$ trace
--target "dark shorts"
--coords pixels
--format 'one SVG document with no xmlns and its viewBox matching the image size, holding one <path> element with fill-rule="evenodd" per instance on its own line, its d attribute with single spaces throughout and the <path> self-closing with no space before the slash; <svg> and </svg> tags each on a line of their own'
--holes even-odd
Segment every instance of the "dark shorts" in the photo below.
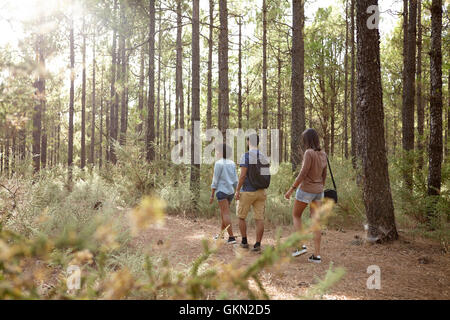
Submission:
<svg viewBox="0 0 450 320">
<path fill-rule="evenodd" d="M 218 201 L 225 200 L 225 199 L 228 200 L 229 203 L 231 203 L 234 197 L 234 194 L 231 194 L 229 195 L 219 191 L 220 192 L 216 192 L 216 196 Z"/>
</svg>

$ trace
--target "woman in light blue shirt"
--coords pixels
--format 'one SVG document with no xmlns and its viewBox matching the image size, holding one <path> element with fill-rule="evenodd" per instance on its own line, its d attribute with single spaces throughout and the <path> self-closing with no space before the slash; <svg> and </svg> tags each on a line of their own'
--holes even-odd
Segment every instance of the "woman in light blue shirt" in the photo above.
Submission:
<svg viewBox="0 0 450 320">
<path fill-rule="evenodd" d="M 232 160 L 228 159 L 232 154 L 231 147 L 225 144 L 220 144 L 216 150 L 216 158 L 219 159 L 215 162 L 213 178 L 211 186 L 212 191 L 210 199 L 210 204 L 212 204 L 214 200 L 214 194 L 216 195 L 219 205 L 222 219 L 221 228 L 222 232 L 226 227 L 229 234 L 228 244 L 233 244 L 237 242 L 232 230 L 230 212 L 230 205 L 233 199 L 235 191 L 238 181 L 236 169 L 236 165 Z M 218 234 L 214 239 L 218 239 Z"/>
</svg>

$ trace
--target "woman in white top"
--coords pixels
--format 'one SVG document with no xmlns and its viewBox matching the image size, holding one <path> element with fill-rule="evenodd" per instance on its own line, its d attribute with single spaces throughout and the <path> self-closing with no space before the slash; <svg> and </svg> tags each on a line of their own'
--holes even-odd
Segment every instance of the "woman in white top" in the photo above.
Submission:
<svg viewBox="0 0 450 320">
<path fill-rule="evenodd" d="M 216 196 L 219 204 L 222 220 L 221 227 L 221 231 L 228 227 L 227 231 L 229 235 L 227 243 L 232 244 L 237 242 L 232 230 L 230 212 L 230 205 L 233 199 L 235 191 L 238 181 L 236 169 L 236 164 L 231 160 L 227 158 L 231 156 L 232 152 L 231 148 L 225 144 L 221 144 L 216 149 L 216 156 L 217 160 L 214 167 L 214 173 L 211 186 L 212 191 L 210 199 L 210 204 L 212 204 L 214 200 L 214 193 Z M 218 235 L 214 238 L 217 239 Z"/>
</svg>

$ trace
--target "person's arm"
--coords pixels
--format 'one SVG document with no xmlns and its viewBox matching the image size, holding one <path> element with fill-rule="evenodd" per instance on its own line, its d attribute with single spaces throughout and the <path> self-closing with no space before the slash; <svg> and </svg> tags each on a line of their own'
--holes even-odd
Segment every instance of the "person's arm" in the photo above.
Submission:
<svg viewBox="0 0 450 320">
<path fill-rule="evenodd" d="M 324 170 L 323 168 L 322 177 L 322 181 L 324 188 L 325 186 L 327 174 L 327 166 L 325 166 Z"/>
<path fill-rule="evenodd" d="M 210 204 L 212 204 L 214 200 L 214 197 L 216 189 L 214 188 L 212 188 L 212 192 L 210 198 Z"/>
<path fill-rule="evenodd" d="M 241 166 L 241 170 L 240 175 L 237 186 L 235 196 L 236 200 L 239 200 L 240 196 L 240 190 L 245 181 L 245 180 L 247 173 L 248 168 L 244 166 Z"/>
<path fill-rule="evenodd" d="M 221 171 L 221 167 L 217 161 L 214 167 L 214 171 L 213 178 L 211 186 L 212 191 L 210 199 L 210 203 L 212 203 L 214 199 L 214 195 L 216 190 L 218 186 L 218 183 Z"/>
<path fill-rule="evenodd" d="M 236 190 L 237 189 L 238 181 L 239 180 L 237 175 L 236 168 L 236 167 L 234 168 L 235 172 L 233 184 L 233 188 Z"/>
<path fill-rule="evenodd" d="M 300 171 L 292 186 L 290 188 L 286 193 L 285 196 L 286 199 L 289 199 L 294 190 L 296 190 L 306 177 L 311 167 L 311 161 L 310 154 L 309 152 L 305 152 L 301 170 Z"/>
</svg>

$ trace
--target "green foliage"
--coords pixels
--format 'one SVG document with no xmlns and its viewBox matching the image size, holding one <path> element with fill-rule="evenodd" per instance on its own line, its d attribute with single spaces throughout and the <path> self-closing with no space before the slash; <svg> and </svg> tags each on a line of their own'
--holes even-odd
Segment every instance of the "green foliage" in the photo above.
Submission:
<svg viewBox="0 0 450 320">
<path fill-rule="evenodd" d="M 75 180 L 71 191 L 67 190 L 62 182 L 65 177 L 49 172 L 34 183 L 24 180 L 19 183 L 29 191 L 19 195 L 24 198 L 16 208 L 17 214 L 3 220 L 0 229 L 0 299 L 124 299 L 128 298 L 151 299 L 204 299 L 212 295 L 221 298 L 246 297 L 252 299 L 270 298 L 259 278 L 262 271 L 272 266 L 287 262 L 290 252 L 306 235 L 295 233 L 283 242 L 278 239 L 276 247 L 268 246 L 257 260 L 243 268 L 236 267 L 244 257 L 239 257 L 234 261 L 210 265 L 211 258 L 222 243 L 203 241 L 204 251 L 186 270 L 174 270 L 168 261 L 158 256 L 150 256 L 130 244 L 130 235 L 126 223 L 140 222 L 139 229 L 145 229 L 145 221 L 157 221 L 159 204 L 146 200 L 142 201 L 139 208 L 124 216 L 120 207 L 120 195 L 113 192 L 114 187 L 98 175 L 95 171 L 91 174 L 84 174 L 85 179 Z M 81 288 L 77 290 L 68 290 L 66 281 L 69 276 L 65 270 L 72 265 L 81 267 Z M 318 293 L 337 279 L 326 276 L 325 283 L 319 282 Z M 101 206 L 91 208 L 98 202 L 102 202 Z M 315 294 L 308 298 L 316 298 Z"/>
</svg>

